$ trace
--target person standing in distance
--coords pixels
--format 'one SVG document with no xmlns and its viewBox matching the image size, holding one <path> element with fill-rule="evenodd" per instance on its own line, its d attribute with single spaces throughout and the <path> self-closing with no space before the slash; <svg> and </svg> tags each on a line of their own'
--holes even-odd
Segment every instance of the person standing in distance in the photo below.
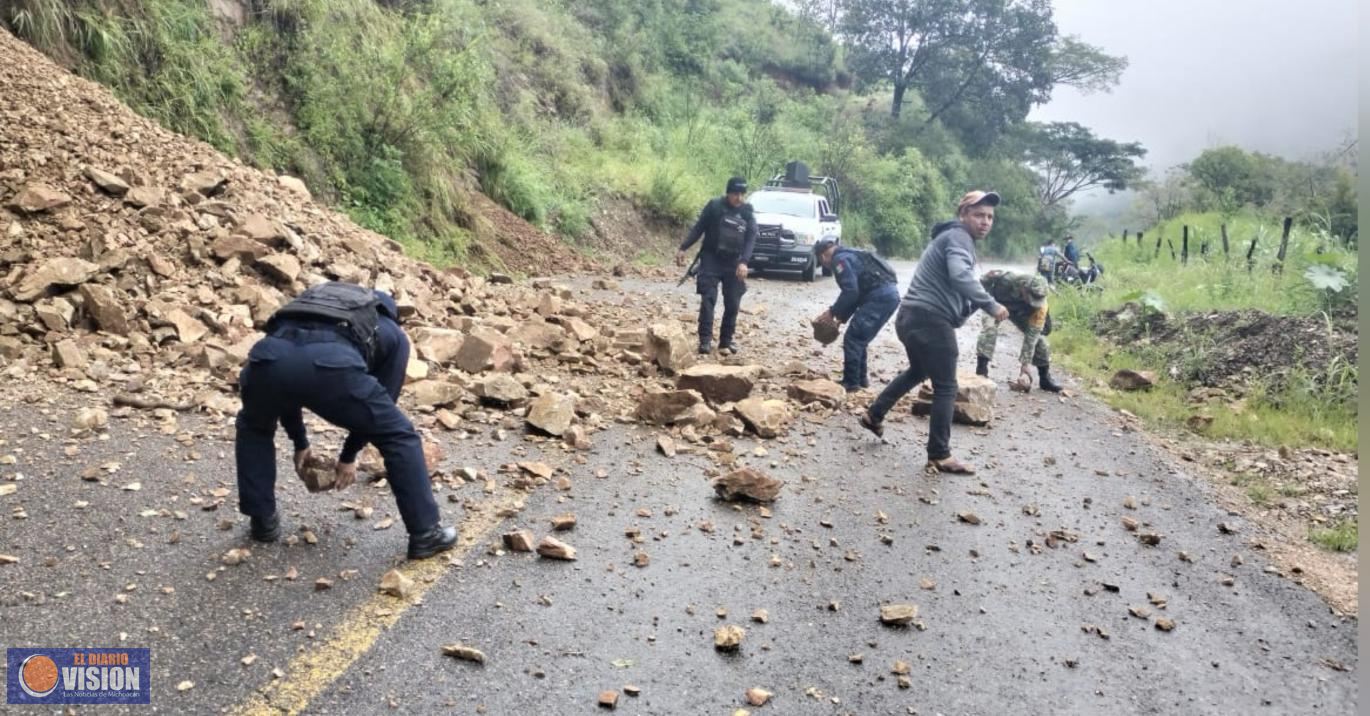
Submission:
<svg viewBox="0 0 1370 716">
<path fill-rule="evenodd" d="M 995 301 L 976 278 L 975 242 L 983 240 L 991 230 L 1000 197 L 995 192 L 971 191 L 961 198 L 956 219 L 939 224 L 933 228 L 933 240 L 922 253 L 913 278 L 903 298 L 896 319 L 896 332 L 906 351 L 910 366 L 888 385 L 860 418 L 860 424 L 878 436 L 883 435 L 883 419 L 896 402 L 924 380 L 931 378 L 934 393 L 927 444 L 927 471 L 973 475 L 975 468 L 952 457 L 950 447 L 950 430 L 957 388 L 956 369 L 958 350 L 955 332 L 978 308 L 1000 321 L 1009 317 L 1007 309 Z"/>
<path fill-rule="evenodd" d="M 897 275 L 891 265 L 871 252 L 839 246 L 835 238 L 824 237 L 815 244 L 814 251 L 823 267 L 831 270 L 841 291 L 836 301 L 815 320 L 839 323 L 850 321 L 843 340 L 843 386 L 848 393 L 869 387 L 867 361 L 868 347 L 898 307 L 901 298 L 897 289 Z"/>
<path fill-rule="evenodd" d="M 235 452 L 240 511 L 250 517 L 250 536 L 256 541 L 275 542 L 281 533 L 275 498 L 276 460 L 274 437 L 278 421 L 295 446 L 294 466 L 302 475 L 311 453 L 301 412 L 306 408 L 347 432 L 335 470 L 335 489 L 345 489 L 356 480 L 358 455 L 368 442 L 375 445 L 383 458 L 389 483 L 408 534 L 408 559 L 424 559 L 454 547 L 458 531 L 441 525 L 438 507 L 434 499 L 419 434 L 396 404 L 403 383 L 411 345 L 399 325 L 397 305 L 389 294 L 346 283 L 330 282 L 312 287 L 272 315 L 265 328 L 268 335 L 253 345 L 239 379 L 242 407 L 236 418 Z"/>
<path fill-rule="evenodd" d="M 746 179 L 735 176 L 728 180 L 725 195 L 710 200 L 703 208 L 697 220 L 680 246 L 676 258 L 677 265 L 684 265 L 687 250 L 703 237 L 696 281 L 697 291 L 701 298 L 698 321 L 698 353 L 705 354 L 712 352 L 713 321 L 720 283 L 722 287 L 724 307 L 719 334 L 719 349 L 721 353 L 735 354 L 740 352 L 734 337 L 741 299 L 746 290 L 748 266 L 757 236 L 757 226 L 752 207 L 744 199 L 747 192 Z"/>
</svg>

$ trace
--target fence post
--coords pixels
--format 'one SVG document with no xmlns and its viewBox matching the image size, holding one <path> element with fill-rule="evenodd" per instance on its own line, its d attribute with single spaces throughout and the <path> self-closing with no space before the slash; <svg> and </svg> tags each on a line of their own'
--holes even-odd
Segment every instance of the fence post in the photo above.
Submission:
<svg viewBox="0 0 1370 716">
<path fill-rule="evenodd" d="M 1225 259 L 1229 257 L 1229 239 L 1227 231 L 1227 226 L 1224 222 L 1220 227 L 1223 250 Z"/>
<path fill-rule="evenodd" d="M 1253 260 L 1254 251 L 1257 245 L 1258 237 L 1253 237 L 1247 252 L 1246 257 L 1248 268 L 1248 273 L 1250 273 L 1254 266 L 1254 258 Z"/>
<path fill-rule="evenodd" d="M 1124 244 L 1127 244 L 1128 238 L 1129 230 L 1123 228 L 1121 237 Z"/>
<path fill-rule="evenodd" d="M 1284 217 L 1281 239 L 1279 249 L 1277 255 L 1277 263 L 1274 270 L 1278 273 L 1282 273 L 1286 256 L 1287 248 L 1292 226 L 1292 217 Z"/>
<path fill-rule="evenodd" d="M 1162 244 L 1163 237 L 1159 236 L 1157 238 L 1155 249 L 1155 257 L 1158 257 Z"/>
<path fill-rule="evenodd" d="M 1172 261 L 1176 260 L 1176 253 L 1175 248 L 1172 241 L 1167 238 L 1166 241 L 1168 247 L 1172 258 Z"/>
<path fill-rule="evenodd" d="M 1185 224 L 1182 228 L 1182 245 L 1181 260 L 1182 264 L 1187 264 L 1189 249 L 1189 227 Z"/>
<path fill-rule="evenodd" d="M 1142 245 L 1143 236 L 1144 232 L 1139 231 L 1137 234 L 1136 241 L 1138 248 Z"/>
</svg>

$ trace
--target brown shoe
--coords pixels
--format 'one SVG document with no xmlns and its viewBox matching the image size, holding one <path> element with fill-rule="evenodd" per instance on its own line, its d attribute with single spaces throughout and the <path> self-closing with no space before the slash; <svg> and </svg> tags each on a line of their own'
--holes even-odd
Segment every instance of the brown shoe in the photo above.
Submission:
<svg viewBox="0 0 1370 716">
<path fill-rule="evenodd" d="M 868 413 L 863 413 L 859 419 L 860 425 L 878 437 L 883 438 L 883 422 L 872 421 Z"/>
<path fill-rule="evenodd" d="M 928 460 L 924 470 L 930 474 L 945 473 L 954 474 L 973 475 L 976 471 L 974 466 L 959 461 L 952 457 L 948 457 L 940 460 Z"/>
</svg>

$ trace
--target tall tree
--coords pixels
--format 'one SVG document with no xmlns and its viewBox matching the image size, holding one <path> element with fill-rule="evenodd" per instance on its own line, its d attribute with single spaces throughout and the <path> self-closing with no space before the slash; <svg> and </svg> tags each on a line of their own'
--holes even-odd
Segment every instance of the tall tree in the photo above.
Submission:
<svg viewBox="0 0 1370 716">
<path fill-rule="evenodd" d="M 841 27 L 852 51 L 852 64 L 859 77 L 870 83 L 888 80 L 893 84 L 891 115 L 897 119 L 902 112 L 905 94 L 920 79 L 923 71 L 936 55 L 956 46 L 965 30 L 956 21 L 970 10 L 971 3 L 964 0 L 848 0 L 842 20 Z"/>
<path fill-rule="evenodd" d="M 1078 192 L 1097 187 L 1106 188 L 1110 193 L 1125 189 L 1144 176 L 1136 161 L 1146 155 L 1146 150 L 1137 142 L 1124 143 L 1097 137 L 1086 127 L 1074 122 L 1055 122 L 1046 124 L 1030 123 L 1020 131 L 1025 163 L 1037 173 L 1037 194 L 1041 208 L 1047 209 L 1058 206 Z"/>
<path fill-rule="evenodd" d="M 1048 65 L 1048 71 L 1054 84 L 1073 87 L 1086 94 L 1097 92 L 1107 92 L 1117 85 L 1129 63 L 1127 57 L 1110 56 L 1100 48 L 1087 44 L 1075 36 L 1062 36 L 1053 48 Z"/>
</svg>

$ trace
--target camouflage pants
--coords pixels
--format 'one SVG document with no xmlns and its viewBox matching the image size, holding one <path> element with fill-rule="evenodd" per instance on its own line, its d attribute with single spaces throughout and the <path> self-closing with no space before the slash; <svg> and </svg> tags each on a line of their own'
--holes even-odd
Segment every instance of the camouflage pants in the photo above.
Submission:
<svg viewBox="0 0 1370 716">
<path fill-rule="evenodd" d="M 990 315 L 984 315 L 982 319 L 982 327 L 977 342 L 977 355 L 987 358 L 993 357 L 997 341 L 999 324 Z M 1050 356 L 1049 347 L 1046 336 L 1037 333 L 1035 344 L 1032 348 L 1031 363 L 1036 366 L 1050 366 Z M 1010 318 L 1011 322 L 1023 332 L 1026 338 L 1029 332 L 1026 325 Z M 1027 353 L 1026 346 L 1022 353 Z"/>
</svg>

